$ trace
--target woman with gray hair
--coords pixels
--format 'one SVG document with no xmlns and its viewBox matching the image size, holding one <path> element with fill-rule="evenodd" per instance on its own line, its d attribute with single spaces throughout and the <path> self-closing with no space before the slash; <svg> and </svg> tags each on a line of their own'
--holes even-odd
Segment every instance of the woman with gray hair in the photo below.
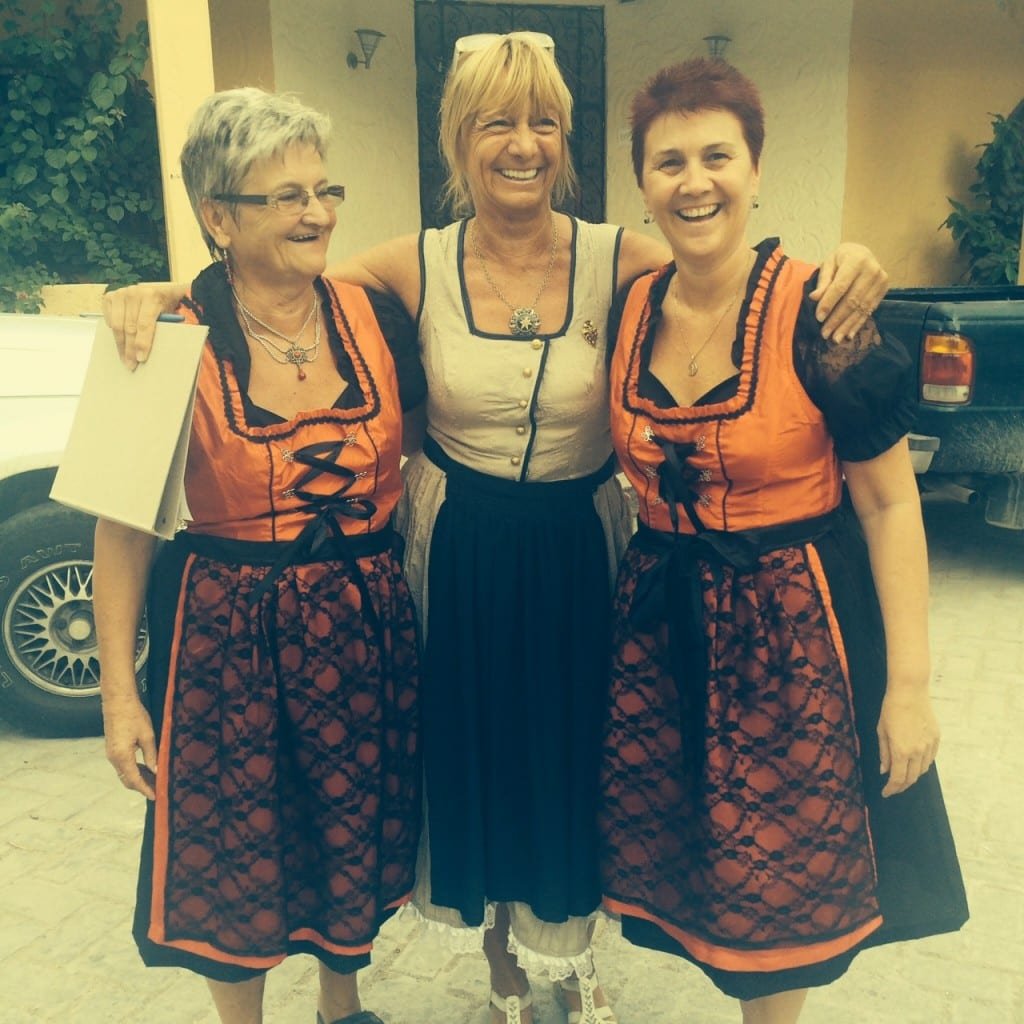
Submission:
<svg viewBox="0 0 1024 1024">
<path fill-rule="evenodd" d="M 265 972 L 292 953 L 307 952 L 321 961 L 317 1024 L 381 1024 L 360 1006 L 356 978 L 383 920 L 411 895 L 420 819 L 417 629 L 389 518 L 400 494 L 402 412 L 423 402 L 425 385 L 410 321 L 398 303 L 321 275 L 343 188 L 330 182 L 324 164 L 329 119 L 289 98 L 241 88 L 215 95 L 199 107 L 182 153 L 183 178 L 205 240 L 217 259 L 196 278 L 180 307 L 186 319 L 210 327 L 201 361 L 186 474 L 186 494 L 193 521 L 156 554 L 154 537 L 102 519 L 96 537 L 95 596 L 107 754 L 123 784 L 149 798 L 133 933 L 147 965 L 184 967 L 206 977 L 223 1024 L 260 1022 Z M 135 636 L 145 602 L 151 638 L 148 709 L 140 700 L 134 672 Z"/>
</svg>

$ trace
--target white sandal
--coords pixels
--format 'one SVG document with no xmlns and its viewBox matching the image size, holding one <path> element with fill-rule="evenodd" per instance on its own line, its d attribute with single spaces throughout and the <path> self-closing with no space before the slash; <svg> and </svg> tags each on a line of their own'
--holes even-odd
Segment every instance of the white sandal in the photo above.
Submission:
<svg viewBox="0 0 1024 1024">
<path fill-rule="evenodd" d="M 598 985 L 596 973 L 584 977 L 573 977 L 557 982 L 554 987 L 556 999 L 567 1014 L 567 1024 L 617 1024 L 617 1018 L 612 1008 L 607 1005 L 596 1007 L 594 1000 L 594 992 Z M 581 1010 L 570 1009 L 565 992 L 579 992 L 581 1005 Z"/>
<path fill-rule="evenodd" d="M 524 996 L 515 996 L 503 997 L 492 990 L 490 997 L 490 1004 L 504 1014 L 506 1019 L 506 1024 L 523 1024 L 522 1011 L 531 1006 L 533 1001 L 532 993 L 529 989 Z"/>
</svg>

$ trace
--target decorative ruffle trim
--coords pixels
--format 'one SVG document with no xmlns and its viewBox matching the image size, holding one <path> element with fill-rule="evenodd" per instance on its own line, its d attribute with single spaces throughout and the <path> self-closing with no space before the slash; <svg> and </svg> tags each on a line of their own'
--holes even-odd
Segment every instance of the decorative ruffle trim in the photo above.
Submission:
<svg viewBox="0 0 1024 1024">
<path fill-rule="evenodd" d="M 520 967 L 531 975 L 546 975 L 553 982 L 562 981 L 574 976 L 588 977 L 595 971 L 592 952 L 589 946 L 580 954 L 569 957 L 561 957 L 540 953 L 525 946 L 517 940 L 514 934 L 510 931 L 507 950 L 515 956 Z"/>
<path fill-rule="evenodd" d="M 457 954 L 478 953 L 482 951 L 484 933 L 495 926 L 496 903 L 488 903 L 485 908 L 483 923 L 479 926 L 468 926 L 439 920 L 413 902 L 404 905 L 398 912 L 399 917 L 404 918 L 410 915 L 423 926 L 427 935 L 437 938 L 445 949 Z M 523 944 L 510 929 L 507 949 L 526 972 L 535 975 L 545 975 L 553 982 L 565 980 L 573 976 L 589 977 L 594 971 L 594 960 L 589 946 L 579 954 L 564 956 L 542 953 Z"/>
<path fill-rule="evenodd" d="M 398 918 L 412 917 L 424 927 L 426 934 L 439 940 L 444 948 L 456 954 L 481 952 L 484 933 L 495 926 L 495 904 L 489 904 L 485 907 L 484 920 L 480 926 L 471 926 L 449 923 L 430 916 L 413 902 L 409 902 L 398 911 Z M 458 916 L 456 912 L 452 911 L 452 916 Z"/>
</svg>

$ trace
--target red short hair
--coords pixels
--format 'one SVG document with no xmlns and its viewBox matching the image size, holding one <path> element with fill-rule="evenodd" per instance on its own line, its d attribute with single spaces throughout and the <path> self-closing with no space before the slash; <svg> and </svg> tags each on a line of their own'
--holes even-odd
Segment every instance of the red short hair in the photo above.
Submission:
<svg viewBox="0 0 1024 1024">
<path fill-rule="evenodd" d="M 704 110 L 722 110 L 732 113 L 739 120 L 755 169 L 758 165 L 764 141 L 764 113 L 757 87 L 733 66 L 720 59 L 697 58 L 664 68 L 652 76 L 632 100 L 631 110 L 632 162 L 638 185 L 642 185 L 643 158 L 646 136 L 652 122 L 665 113 L 692 113 Z"/>
</svg>

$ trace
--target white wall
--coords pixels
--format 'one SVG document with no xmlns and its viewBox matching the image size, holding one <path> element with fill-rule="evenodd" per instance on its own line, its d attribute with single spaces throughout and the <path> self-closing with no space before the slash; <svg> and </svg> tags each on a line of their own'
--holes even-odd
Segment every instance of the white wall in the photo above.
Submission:
<svg viewBox="0 0 1024 1024">
<path fill-rule="evenodd" d="M 703 37 L 717 31 L 733 38 L 726 55 L 760 87 L 768 116 L 760 208 L 752 224 L 752 233 L 780 234 L 789 252 L 813 260 L 826 255 L 840 239 L 846 162 L 847 89 L 852 0 L 775 0 L 769 4 L 738 0 L 644 0 L 624 4 L 609 0 L 605 5 L 608 118 L 608 220 L 642 230 L 642 208 L 631 170 L 627 135 L 629 99 L 652 71 L 662 65 L 706 53 Z M 371 243 L 419 228 L 417 134 L 412 0 L 271 0 L 276 88 L 294 92 L 332 115 L 336 127 L 330 164 L 349 191 L 331 249 L 333 258 L 360 250 Z M 386 33 L 370 70 L 349 70 L 344 55 L 357 44 L 352 29 L 366 26 Z M 583 5 L 586 0 L 560 0 Z"/>
<path fill-rule="evenodd" d="M 329 259 L 338 259 L 393 236 L 419 230 L 418 157 L 412 3 L 405 0 L 270 0 L 276 89 L 299 94 L 305 102 L 332 115 L 334 133 L 328 162 L 333 179 L 346 186 L 346 202 L 339 208 L 338 226 L 332 239 Z M 385 33 L 369 70 L 360 65 L 355 71 L 347 66 L 346 55 L 351 50 L 362 56 L 354 30 L 358 27 L 374 28 Z"/>
<path fill-rule="evenodd" d="M 717 32 L 732 37 L 725 57 L 758 85 L 766 111 L 766 141 L 762 166 L 761 209 L 751 218 L 751 236 L 779 234 L 788 252 L 815 261 L 826 255 L 840 241 L 846 161 L 847 90 L 852 0 L 772 0 L 771 4 L 737 0 L 639 0 L 630 4 L 608 3 L 605 10 L 608 82 L 608 219 L 642 230 L 642 208 L 632 170 L 628 140 L 624 140 L 631 97 L 653 70 L 674 62 L 707 54 L 704 37 Z"/>
</svg>

